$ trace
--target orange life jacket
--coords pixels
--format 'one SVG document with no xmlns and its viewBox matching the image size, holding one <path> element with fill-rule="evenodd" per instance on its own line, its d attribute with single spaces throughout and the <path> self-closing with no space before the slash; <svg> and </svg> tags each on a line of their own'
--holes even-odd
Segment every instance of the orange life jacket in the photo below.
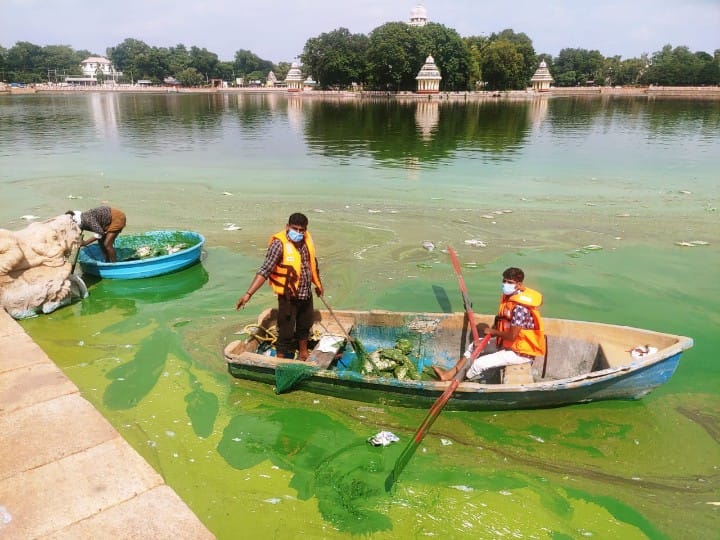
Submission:
<svg viewBox="0 0 720 540">
<path fill-rule="evenodd" d="M 276 294 L 281 295 L 297 296 L 297 290 L 299 286 L 302 262 L 299 249 L 287 238 L 286 231 L 282 230 L 270 237 L 268 245 L 272 243 L 273 239 L 277 239 L 282 243 L 283 249 L 283 257 L 279 264 L 274 268 L 269 277 L 268 283 Z M 320 281 L 317 269 L 314 243 L 309 232 L 307 230 L 304 234 L 304 240 L 308 250 L 312 281 L 316 287 L 320 287 Z"/>
<path fill-rule="evenodd" d="M 521 329 L 516 339 L 512 342 L 508 342 L 499 337 L 497 339 L 498 348 L 510 349 L 518 353 L 534 356 L 544 356 L 546 349 L 546 344 L 543 323 L 542 319 L 537 308 L 542 304 L 542 293 L 526 287 L 521 291 L 517 292 L 511 296 L 502 295 L 497 318 L 497 329 L 501 331 L 510 331 L 513 310 L 516 305 L 521 305 L 529 309 L 534 321 L 535 329 Z"/>
</svg>

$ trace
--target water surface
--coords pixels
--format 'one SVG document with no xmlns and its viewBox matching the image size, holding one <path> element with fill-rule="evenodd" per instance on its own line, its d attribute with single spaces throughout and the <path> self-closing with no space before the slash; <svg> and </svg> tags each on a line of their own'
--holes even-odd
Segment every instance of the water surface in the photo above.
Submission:
<svg viewBox="0 0 720 540">
<path fill-rule="evenodd" d="M 235 538 L 239 529 L 260 537 L 348 538 L 362 534 L 380 538 L 520 536 L 530 538 L 705 538 L 717 530 L 719 414 L 717 347 L 719 250 L 717 158 L 720 153 L 720 104 L 639 98 L 543 99 L 524 102 L 414 103 L 304 100 L 279 96 L 85 94 L 0 97 L 0 227 L 24 227 L 23 215 L 49 216 L 106 202 L 128 214 L 128 233 L 161 228 L 188 228 L 207 236 L 207 256 L 202 263 L 176 275 L 133 281 L 90 281 L 89 299 L 22 325 L 117 429 L 151 463 L 219 538 Z M 525 268 L 527 283 L 545 293 L 544 315 L 621 324 L 692 336 L 696 342 L 669 383 L 638 402 L 601 402 L 548 410 L 442 414 L 403 474 L 395 494 L 384 494 L 383 480 L 427 411 L 354 402 L 296 391 L 277 396 L 269 387 L 230 378 L 222 361 L 222 347 L 274 300 L 267 287 L 239 314 L 233 308 L 261 261 L 267 241 L 293 211 L 305 211 L 318 246 L 328 302 L 337 309 L 462 310 L 462 298 L 445 247 L 457 249 L 475 312 L 493 312 L 498 301 L 500 272 L 509 265 Z M 399 435 L 400 445 L 372 448 L 365 439 L 383 429 Z M 676 243 L 698 240 L 709 245 L 683 248 Z M 420 246 L 427 239 L 437 246 L 431 253 Z M 467 240 L 481 240 L 487 247 L 472 247 Z"/>
</svg>

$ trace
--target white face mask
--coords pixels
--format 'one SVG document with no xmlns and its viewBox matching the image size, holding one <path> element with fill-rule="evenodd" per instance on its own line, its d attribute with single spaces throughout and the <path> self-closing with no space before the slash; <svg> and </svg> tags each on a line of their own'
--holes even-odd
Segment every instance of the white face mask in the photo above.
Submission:
<svg viewBox="0 0 720 540">
<path fill-rule="evenodd" d="M 510 283 L 502 283 L 502 293 L 505 295 L 511 295 L 515 292 L 516 288 L 516 284 Z"/>
</svg>

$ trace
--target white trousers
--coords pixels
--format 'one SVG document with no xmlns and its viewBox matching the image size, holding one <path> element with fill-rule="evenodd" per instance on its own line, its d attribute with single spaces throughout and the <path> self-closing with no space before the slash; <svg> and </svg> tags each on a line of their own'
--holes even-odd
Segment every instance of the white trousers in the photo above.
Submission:
<svg viewBox="0 0 720 540">
<path fill-rule="evenodd" d="M 517 354 L 513 351 L 508 349 L 504 349 L 496 352 L 478 357 L 468 369 L 465 375 L 466 379 L 474 379 L 478 377 L 487 369 L 500 367 L 515 364 L 531 363 L 532 359 Z"/>
</svg>

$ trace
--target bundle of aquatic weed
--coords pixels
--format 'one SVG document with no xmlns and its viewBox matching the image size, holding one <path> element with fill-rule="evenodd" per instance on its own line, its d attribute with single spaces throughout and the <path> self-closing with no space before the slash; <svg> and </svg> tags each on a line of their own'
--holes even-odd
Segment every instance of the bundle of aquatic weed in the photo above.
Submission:
<svg viewBox="0 0 720 540">
<path fill-rule="evenodd" d="M 362 373 L 382 376 L 385 375 L 391 375 L 398 379 L 405 380 L 405 379 L 420 380 L 420 375 L 417 369 L 416 363 L 410 357 L 413 347 L 411 341 L 405 338 L 401 338 L 396 341 L 394 348 L 378 349 L 368 356 L 362 364 Z"/>
</svg>

